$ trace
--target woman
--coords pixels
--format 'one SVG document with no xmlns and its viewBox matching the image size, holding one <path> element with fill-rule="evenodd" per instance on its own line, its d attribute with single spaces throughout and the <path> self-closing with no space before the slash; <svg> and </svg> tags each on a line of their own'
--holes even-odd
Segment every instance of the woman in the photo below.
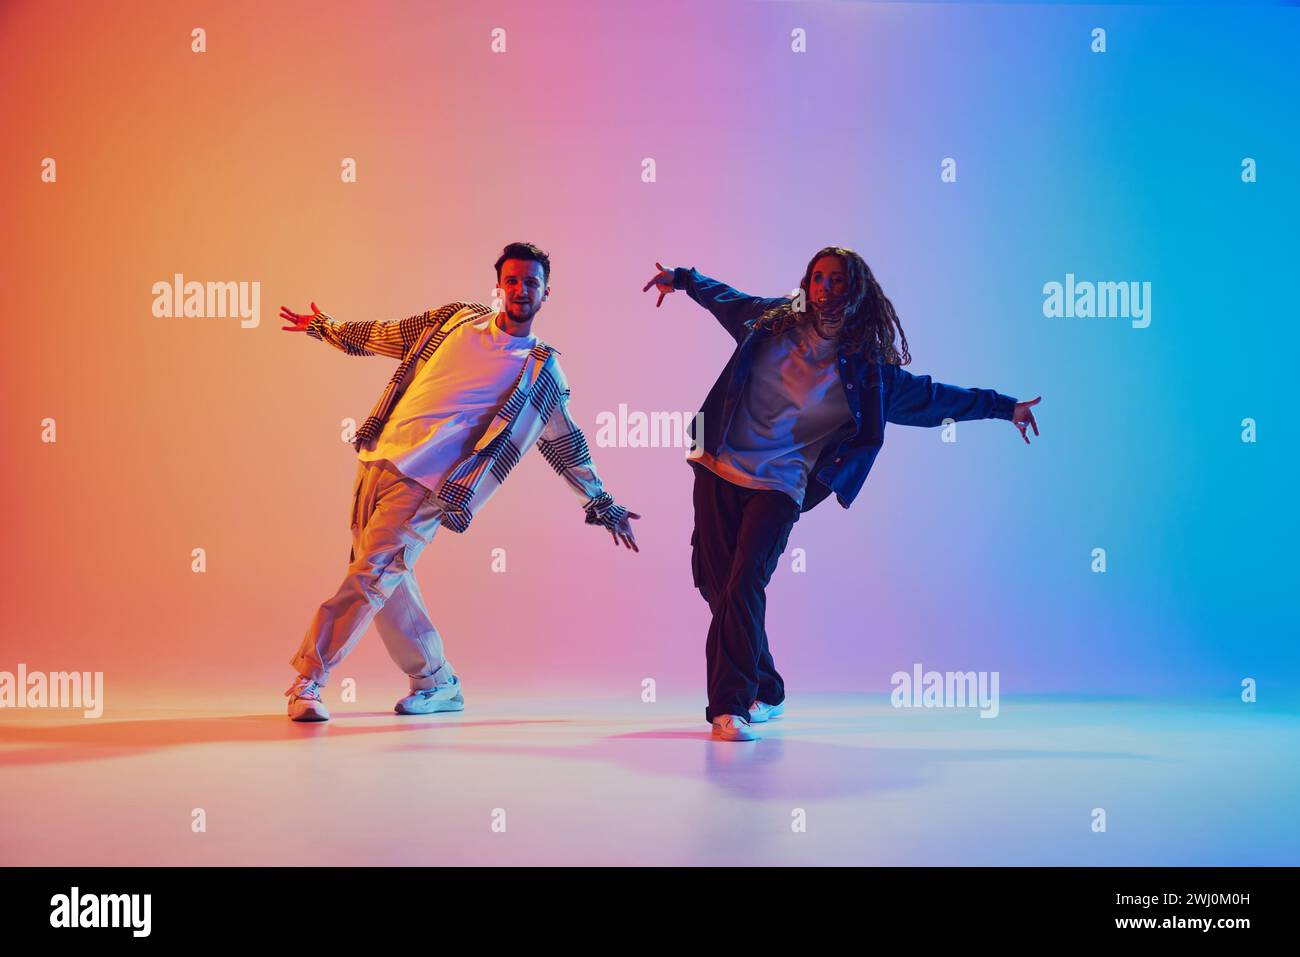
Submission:
<svg viewBox="0 0 1300 957">
<path fill-rule="evenodd" d="M 688 267 L 658 270 L 642 290 L 658 287 L 659 299 L 679 288 L 713 314 L 738 344 L 695 419 L 704 435 L 692 434 L 696 444 L 692 576 L 713 614 L 706 642 L 708 701 L 706 717 L 716 738 L 735 741 L 756 740 L 752 726 L 784 712 L 784 686 L 770 652 L 765 628 L 766 588 L 798 516 L 832 494 L 847 509 L 860 489 L 883 442 L 885 422 L 935 427 L 947 420 L 998 418 L 1013 421 L 1028 444 L 1027 427 L 1039 434 L 1031 409 L 1042 397 L 1024 403 L 990 389 L 967 389 L 934 382 L 901 369 L 910 359 L 906 337 L 892 305 L 862 257 L 846 247 L 824 247 L 811 258 L 794 297 L 751 297 Z"/>
</svg>

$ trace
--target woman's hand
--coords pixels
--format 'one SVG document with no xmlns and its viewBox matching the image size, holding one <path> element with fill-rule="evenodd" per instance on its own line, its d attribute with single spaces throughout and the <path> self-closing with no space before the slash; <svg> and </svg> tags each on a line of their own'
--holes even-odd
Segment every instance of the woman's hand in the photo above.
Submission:
<svg viewBox="0 0 1300 957">
<path fill-rule="evenodd" d="M 643 292 L 650 290 L 651 286 L 657 286 L 659 293 L 659 297 L 656 303 L 656 309 L 660 306 L 665 295 L 675 291 L 673 286 L 674 270 L 666 268 L 656 261 L 656 268 L 660 271 L 643 286 Z"/>
<path fill-rule="evenodd" d="M 1032 425 L 1035 436 L 1040 435 L 1031 407 L 1041 402 L 1041 396 L 1029 401 L 1016 403 L 1012 421 L 1020 431 L 1025 443 L 1029 444 L 1027 428 Z"/>
</svg>

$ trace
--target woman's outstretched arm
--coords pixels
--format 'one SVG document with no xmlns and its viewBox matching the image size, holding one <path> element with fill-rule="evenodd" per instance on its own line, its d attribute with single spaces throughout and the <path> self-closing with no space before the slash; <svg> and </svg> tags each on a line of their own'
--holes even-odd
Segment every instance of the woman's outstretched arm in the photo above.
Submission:
<svg viewBox="0 0 1300 957">
<path fill-rule="evenodd" d="M 678 289 L 685 290 L 694 301 L 708 309 L 728 333 L 738 342 L 747 334 L 746 322 L 760 312 L 763 307 L 775 301 L 747 295 L 722 282 L 703 275 L 691 267 L 666 268 L 656 262 L 659 272 L 645 284 L 642 291 L 649 291 L 653 285 L 659 292 L 656 308 L 662 303 L 664 296 Z"/>
</svg>

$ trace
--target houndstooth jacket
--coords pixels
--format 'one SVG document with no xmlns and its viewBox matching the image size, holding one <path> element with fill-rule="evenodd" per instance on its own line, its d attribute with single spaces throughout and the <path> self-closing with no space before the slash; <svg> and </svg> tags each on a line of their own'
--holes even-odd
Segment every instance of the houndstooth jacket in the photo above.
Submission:
<svg viewBox="0 0 1300 957">
<path fill-rule="evenodd" d="M 539 340 L 530 352 L 509 395 L 470 454 L 450 471 L 435 494 L 445 511 L 442 524 L 456 532 L 464 532 L 479 508 L 495 492 L 522 456 L 535 442 L 546 460 L 582 500 L 587 522 L 614 530 L 628 513 L 603 488 L 583 433 L 568 412 L 569 386 L 556 358 L 557 350 Z M 494 311 L 490 306 L 471 302 L 452 302 L 439 308 L 396 321 L 337 322 L 328 314 L 317 311 L 306 328 L 307 334 L 353 356 L 384 355 L 402 360 L 356 436 L 352 445 L 358 450 L 372 448 L 393 408 L 413 378 L 416 368 L 430 357 L 456 327 Z"/>
</svg>

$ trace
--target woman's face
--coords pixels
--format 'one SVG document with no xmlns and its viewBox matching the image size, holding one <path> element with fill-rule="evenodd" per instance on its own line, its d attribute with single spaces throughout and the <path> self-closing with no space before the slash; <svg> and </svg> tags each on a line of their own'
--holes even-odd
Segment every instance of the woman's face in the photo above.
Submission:
<svg viewBox="0 0 1300 957">
<path fill-rule="evenodd" d="M 809 279 L 808 297 L 816 313 L 820 314 L 825 313 L 835 314 L 842 310 L 849 291 L 849 283 L 846 264 L 840 255 L 827 255 L 821 257 L 814 263 Z"/>
</svg>

